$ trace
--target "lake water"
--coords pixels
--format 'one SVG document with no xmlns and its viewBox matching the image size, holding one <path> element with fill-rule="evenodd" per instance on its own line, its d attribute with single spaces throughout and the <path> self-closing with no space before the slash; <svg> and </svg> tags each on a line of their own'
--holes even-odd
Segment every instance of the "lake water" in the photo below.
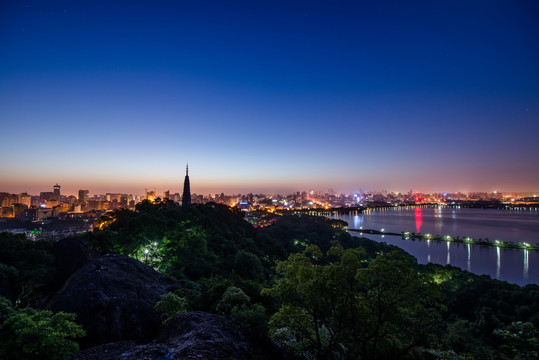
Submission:
<svg viewBox="0 0 539 360">
<path fill-rule="evenodd" d="M 507 210 L 440 207 L 417 207 L 415 208 L 398 208 L 383 210 L 370 210 L 358 215 L 339 215 L 333 217 L 346 221 L 349 228 L 360 229 L 358 228 L 381 230 L 398 233 L 405 231 L 419 233 L 430 233 L 434 235 L 466 236 L 474 238 L 515 242 L 520 241 L 535 244 L 539 243 L 539 210 Z M 522 285 L 531 283 L 539 284 L 539 251 L 534 251 L 442 242 L 418 240 L 404 240 L 396 236 L 363 234 L 364 237 L 398 246 L 416 257 L 419 263 L 425 264 L 429 262 L 445 265 L 449 264 L 477 274 L 487 274 L 494 278 Z"/>
</svg>

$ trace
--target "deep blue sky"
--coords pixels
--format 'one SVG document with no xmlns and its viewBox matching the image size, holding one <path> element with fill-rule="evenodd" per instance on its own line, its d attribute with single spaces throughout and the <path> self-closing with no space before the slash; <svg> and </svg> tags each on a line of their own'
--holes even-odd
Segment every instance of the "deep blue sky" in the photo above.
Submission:
<svg viewBox="0 0 539 360">
<path fill-rule="evenodd" d="M 308 189 L 350 192 L 355 190 L 430 191 L 539 191 L 539 1 L 371 1 L 367 2 L 221 1 L 2 1 L 0 5 L 0 192 L 45 191 L 58 181 L 68 193 L 84 187 L 92 192 L 143 192 L 144 187 L 181 192 L 186 161 L 190 163 L 193 192 L 278 192 Z"/>
</svg>

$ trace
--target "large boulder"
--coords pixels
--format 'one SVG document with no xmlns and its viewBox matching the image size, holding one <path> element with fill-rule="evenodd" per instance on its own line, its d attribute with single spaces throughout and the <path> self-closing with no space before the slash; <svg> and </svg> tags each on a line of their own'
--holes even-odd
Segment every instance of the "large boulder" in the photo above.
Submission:
<svg viewBox="0 0 539 360">
<path fill-rule="evenodd" d="M 146 345 L 137 345 L 132 342 L 120 342 L 102 345 L 75 354 L 67 359 L 74 360 L 109 360 L 118 359 L 127 360 L 150 359 L 166 359 L 171 360 L 182 359 L 196 359 L 227 360 L 231 359 L 244 360 L 267 360 L 288 358 L 285 353 L 265 338 L 255 335 L 245 326 L 223 316 L 201 312 L 191 312 L 178 314 L 168 322 L 156 340 Z"/>
<path fill-rule="evenodd" d="M 163 294 L 179 288 L 173 281 L 137 260 L 120 255 L 110 254 L 99 258 L 85 265 L 75 272 L 51 301 L 48 306 L 54 312 L 60 311 L 69 312 L 77 314 L 77 322 L 81 324 L 88 334 L 81 341 L 81 347 L 86 347 L 118 341 L 129 340 L 141 343 L 152 341 L 160 327 L 162 319 L 159 314 L 155 311 L 154 306 Z"/>
<path fill-rule="evenodd" d="M 72 237 L 62 239 L 55 243 L 53 249 L 53 254 L 55 258 L 55 265 L 57 272 L 55 278 L 54 284 L 57 288 L 61 287 L 70 276 L 77 270 L 88 263 L 99 257 L 98 252 L 93 249 L 89 241 L 79 237 L 73 238 Z"/>
</svg>

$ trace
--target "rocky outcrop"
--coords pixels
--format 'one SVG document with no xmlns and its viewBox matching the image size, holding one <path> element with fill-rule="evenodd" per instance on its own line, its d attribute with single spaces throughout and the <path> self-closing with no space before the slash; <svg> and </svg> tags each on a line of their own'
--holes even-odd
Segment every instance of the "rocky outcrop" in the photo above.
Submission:
<svg viewBox="0 0 539 360">
<path fill-rule="evenodd" d="M 137 260 L 123 256 L 111 254 L 99 258 L 85 265 L 74 273 L 47 306 L 55 312 L 59 311 L 70 312 L 77 314 L 77 322 L 83 326 L 87 334 L 81 341 L 81 348 L 107 343 L 126 340 L 130 340 L 140 343 L 145 343 L 154 339 L 161 324 L 162 318 L 153 308 L 163 294 L 179 288 L 173 281 Z"/>
<path fill-rule="evenodd" d="M 201 312 L 190 312 L 177 315 L 168 322 L 156 340 L 146 345 L 136 345 L 132 342 L 120 342 L 108 344 L 85 350 L 68 358 L 72 360 L 108 360 L 117 359 L 128 360 L 151 359 L 166 359 L 171 360 L 182 359 L 200 359 L 223 360 L 235 359 L 240 360 L 252 360 L 257 359 L 264 360 L 288 358 L 283 352 L 268 340 L 256 336 L 244 326 L 228 318 L 217 315 Z"/>
<path fill-rule="evenodd" d="M 61 287 L 65 282 L 75 271 L 99 257 L 97 251 L 93 250 L 89 242 L 83 238 L 78 237 L 74 238 L 65 238 L 60 240 L 54 244 L 53 253 L 55 260 L 55 265 L 57 272 L 54 281 L 56 288 Z"/>
</svg>

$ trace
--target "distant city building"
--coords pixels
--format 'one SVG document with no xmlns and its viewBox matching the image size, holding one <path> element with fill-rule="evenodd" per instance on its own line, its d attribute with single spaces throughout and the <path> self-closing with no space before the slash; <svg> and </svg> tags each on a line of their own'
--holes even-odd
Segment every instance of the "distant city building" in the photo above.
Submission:
<svg viewBox="0 0 539 360">
<path fill-rule="evenodd" d="M 119 193 L 106 193 L 106 200 L 109 201 L 114 201 L 121 202 L 123 194 Z"/>
<path fill-rule="evenodd" d="M 19 204 L 23 204 L 27 206 L 27 208 L 31 207 L 32 203 L 32 197 L 26 193 L 22 193 L 18 195 L 18 202 Z"/>
<path fill-rule="evenodd" d="M 36 215 L 35 215 L 37 220 L 41 220 L 53 216 L 53 209 L 51 208 L 41 208 L 36 210 Z"/>
<path fill-rule="evenodd" d="M 79 193 L 78 198 L 81 203 L 84 203 L 88 201 L 89 199 L 89 190 L 79 190 L 78 195 Z"/>
<path fill-rule="evenodd" d="M 155 189 L 150 191 L 146 190 L 146 199 L 151 202 L 154 202 L 156 198 L 156 191 Z"/>
<path fill-rule="evenodd" d="M 61 195 L 60 192 L 60 185 L 57 184 L 53 186 L 53 193 L 57 200 L 59 200 Z"/>
<path fill-rule="evenodd" d="M 13 218 L 14 216 L 14 208 L 11 206 L 7 207 L 2 207 L 0 211 L 0 216 L 2 217 L 9 218 Z"/>
<path fill-rule="evenodd" d="M 13 194 L 7 194 L 5 197 L 4 195 L 1 202 L 1 206 L 4 207 L 10 207 L 18 202 L 18 196 Z"/>
<path fill-rule="evenodd" d="M 49 200 L 53 199 L 55 196 L 53 192 L 40 192 L 40 200 L 42 203 Z"/>
<path fill-rule="evenodd" d="M 191 205 L 190 183 L 188 172 L 188 164 L 186 167 L 186 175 L 184 181 L 184 186 L 182 200 L 182 207 L 186 207 Z"/>
</svg>

